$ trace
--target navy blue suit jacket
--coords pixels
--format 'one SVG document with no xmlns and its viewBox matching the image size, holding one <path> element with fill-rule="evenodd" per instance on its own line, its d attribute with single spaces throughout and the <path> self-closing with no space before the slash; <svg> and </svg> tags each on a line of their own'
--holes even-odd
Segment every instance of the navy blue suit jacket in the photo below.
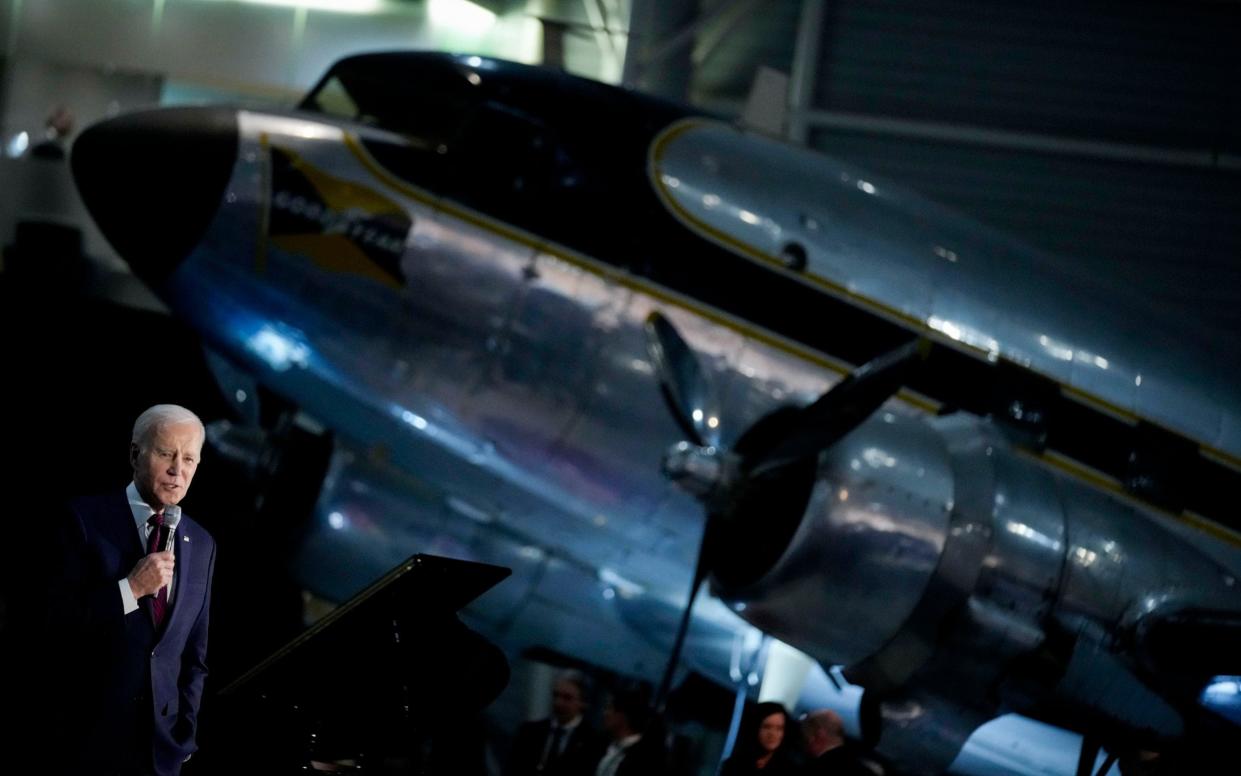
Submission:
<svg viewBox="0 0 1241 776">
<path fill-rule="evenodd" d="M 562 747 L 562 752 L 559 757 L 553 759 L 542 772 L 546 776 L 592 776 L 606 748 L 606 741 L 582 720 Z M 551 733 L 551 719 L 546 718 L 523 723 L 516 734 L 504 776 L 535 776 L 539 773 L 538 766 Z"/>
<path fill-rule="evenodd" d="M 211 587 L 215 558 L 215 543 L 209 533 L 184 514 L 175 533 L 175 586 L 171 607 L 158 632 L 152 619 L 149 596 L 139 600 L 139 610 L 124 614 L 119 584 L 145 553 L 124 490 L 73 501 L 61 527 L 63 589 L 55 591 L 51 603 L 59 642 L 73 651 L 70 706 L 65 708 L 69 733 L 81 743 L 80 760 L 93 763 L 112 763 L 122 742 L 150 737 L 155 774 L 177 775 L 185 758 L 196 750 L 197 717 L 207 671 L 206 656 Z"/>
</svg>

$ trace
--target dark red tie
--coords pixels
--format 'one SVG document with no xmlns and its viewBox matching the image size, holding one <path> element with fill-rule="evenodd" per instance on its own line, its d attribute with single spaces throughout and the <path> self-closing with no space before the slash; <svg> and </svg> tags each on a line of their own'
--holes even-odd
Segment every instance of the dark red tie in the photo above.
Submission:
<svg viewBox="0 0 1241 776">
<path fill-rule="evenodd" d="M 147 521 L 151 528 L 149 532 L 147 549 L 148 554 L 160 551 L 164 543 L 167 531 L 164 525 L 163 513 L 159 512 L 152 515 Z M 167 587 L 161 587 L 152 599 L 152 613 L 155 626 L 157 630 L 161 625 L 167 610 L 167 600 L 168 592 Z"/>
</svg>

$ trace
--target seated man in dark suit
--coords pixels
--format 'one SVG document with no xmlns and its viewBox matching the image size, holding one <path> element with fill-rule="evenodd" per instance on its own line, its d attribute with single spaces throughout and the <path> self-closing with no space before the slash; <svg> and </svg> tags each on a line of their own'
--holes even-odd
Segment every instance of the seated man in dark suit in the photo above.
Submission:
<svg viewBox="0 0 1241 776">
<path fill-rule="evenodd" d="M 603 740 L 582 717 L 587 705 L 588 687 L 586 677 L 578 671 L 565 671 L 558 676 L 552 687 L 552 717 L 524 723 L 517 732 L 505 776 L 534 776 L 541 773 L 550 776 L 591 776 L 603 751 Z"/>
</svg>

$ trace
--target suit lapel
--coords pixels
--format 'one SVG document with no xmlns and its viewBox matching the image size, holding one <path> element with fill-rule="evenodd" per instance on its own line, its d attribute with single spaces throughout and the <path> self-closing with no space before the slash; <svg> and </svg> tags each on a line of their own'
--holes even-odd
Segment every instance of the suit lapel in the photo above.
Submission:
<svg viewBox="0 0 1241 776">
<path fill-rule="evenodd" d="M 138 533 L 138 529 L 125 490 L 121 490 L 110 496 L 99 511 L 98 520 L 102 520 L 103 530 L 115 549 L 118 561 L 118 570 L 122 573 L 127 573 L 146 553 L 146 549 Z M 154 620 L 152 605 L 149 596 L 138 600 L 139 607 L 153 626 Z"/>
<path fill-rule="evenodd" d="M 132 569 L 147 552 L 140 537 L 126 493 L 123 489 L 111 499 L 108 506 L 103 511 L 119 562 L 119 571 L 123 574 Z M 145 600 L 140 600 L 139 605 L 150 614 L 150 608 Z"/>
<path fill-rule="evenodd" d="M 173 596 L 169 603 L 170 610 L 167 614 L 162 631 L 158 636 L 160 640 L 173 626 L 179 619 L 178 613 L 185 608 L 181 606 L 187 595 L 193 549 L 193 544 L 188 524 L 183 520 L 178 526 L 174 535 L 174 562 L 175 588 Z"/>
<path fill-rule="evenodd" d="M 133 556 L 136 563 L 147 551 L 139 536 L 132 510 L 129 505 L 126 493 L 122 489 L 113 500 L 107 511 L 110 516 L 111 531 L 115 531 L 115 540 L 123 555 Z"/>
</svg>

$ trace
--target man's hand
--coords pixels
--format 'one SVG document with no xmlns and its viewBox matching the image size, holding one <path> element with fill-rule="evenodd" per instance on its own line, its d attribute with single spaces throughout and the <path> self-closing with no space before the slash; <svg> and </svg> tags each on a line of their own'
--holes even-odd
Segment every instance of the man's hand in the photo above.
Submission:
<svg viewBox="0 0 1241 776">
<path fill-rule="evenodd" d="M 134 595 L 135 599 L 154 594 L 171 583 L 175 564 L 173 551 L 164 551 L 145 555 L 127 576 L 130 588 Z"/>
</svg>

